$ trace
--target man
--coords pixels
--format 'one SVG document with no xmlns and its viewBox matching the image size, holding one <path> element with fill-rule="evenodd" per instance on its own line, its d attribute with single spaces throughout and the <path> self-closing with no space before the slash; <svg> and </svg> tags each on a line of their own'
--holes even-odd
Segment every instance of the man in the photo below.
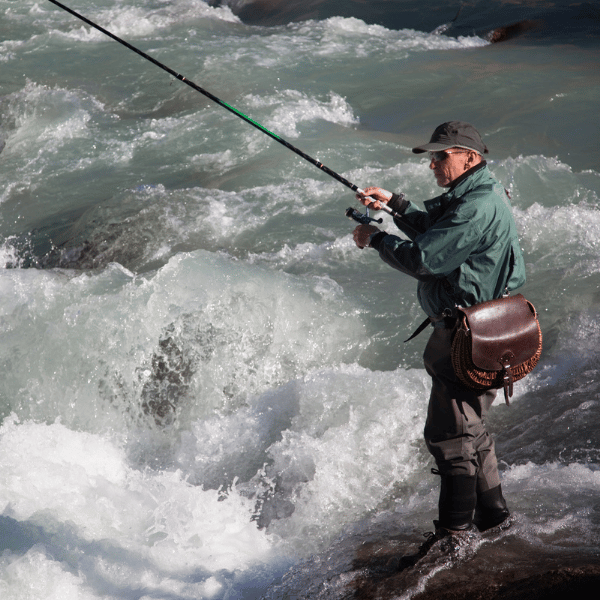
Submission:
<svg viewBox="0 0 600 600">
<path fill-rule="evenodd" d="M 468 306 L 499 297 L 507 290 L 514 290 L 525 283 L 524 264 L 508 197 L 504 189 L 490 174 L 483 156 L 488 150 L 476 129 L 468 123 L 453 121 L 437 126 L 428 144 L 413 148 L 414 154 L 429 152 L 430 165 L 438 185 L 447 190 L 441 195 L 425 202 L 424 211 L 402 197 L 377 187 L 368 187 L 358 198 L 366 207 L 380 209 L 383 202 L 402 216 L 394 219 L 395 225 L 409 237 L 408 241 L 369 225 L 360 225 L 352 232 L 358 248 L 370 247 L 376 249 L 385 262 L 418 280 L 418 299 L 434 328 L 424 353 L 425 368 L 433 380 L 424 434 L 427 447 L 435 459 L 441 480 L 439 503 L 439 518 L 435 522 L 437 539 L 453 536 L 458 540 L 473 534 L 475 524 L 480 531 L 499 525 L 508 518 L 509 512 L 502 494 L 493 441 L 486 429 L 484 420 L 496 394 L 496 389 L 483 392 L 467 389 L 455 376 L 450 356 L 453 329 L 456 322 L 456 306 Z"/>
</svg>

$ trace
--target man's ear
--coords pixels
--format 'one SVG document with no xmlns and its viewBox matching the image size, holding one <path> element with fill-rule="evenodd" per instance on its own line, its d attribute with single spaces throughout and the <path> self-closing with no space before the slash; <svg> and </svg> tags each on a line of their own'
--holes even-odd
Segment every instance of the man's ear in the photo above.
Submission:
<svg viewBox="0 0 600 600">
<path fill-rule="evenodd" d="M 466 165 L 467 169 L 472 167 L 473 166 L 478 162 L 477 160 L 478 154 L 472 151 L 467 154 L 467 158 Z"/>
</svg>

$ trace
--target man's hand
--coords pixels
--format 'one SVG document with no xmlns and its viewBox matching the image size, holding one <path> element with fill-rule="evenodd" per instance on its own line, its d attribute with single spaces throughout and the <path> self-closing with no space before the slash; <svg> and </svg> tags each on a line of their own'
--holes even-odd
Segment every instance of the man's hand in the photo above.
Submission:
<svg viewBox="0 0 600 600">
<path fill-rule="evenodd" d="M 381 210 L 381 203 L 387 203 L 392 197 L 392 193 L 379 187 L 368 187 L 363 190 L 364 194 L 357 194 L 356 197 L 363 205 L 370 209 L 377 210 Z"/>
<path fill-rule="evenodd" d="M 362 249 L 369 245 L 369 239 L 372 234 L 380 231 L 378 228 L 372 225 L 358 225 L 353 232 L 353 237 L 356 244 L 358 248 Z"/>
</svg>

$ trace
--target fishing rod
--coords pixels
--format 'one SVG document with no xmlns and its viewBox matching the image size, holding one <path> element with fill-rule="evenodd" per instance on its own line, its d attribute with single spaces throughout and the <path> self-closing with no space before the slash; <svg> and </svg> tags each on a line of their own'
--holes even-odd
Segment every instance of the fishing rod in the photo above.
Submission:
<svg viewBox="0 0 600 600">
<path fill-rule="evenodd" d="M 129 43 L 75 11 L 56 0 L 48 0 L 52 3 L 62 9 L 146 59 L 182 82 L 248 123 L 298 155 L 358 194 L 365 195 L 363 190 L 323 164 L 294 146 L 256 121 L 193 82 Z M 373 222 L 381 223 L 383 219 L 375 219 L 369 216 L 369 208 L 366 208 L 366 213 L 364 214 L 352 208 L 348 208 L 345 215 L 362 224 Z M 382 209 L 393 217 L 400 217 L 402 216 L 384 204 L 380 203 Z"/>
</svg>

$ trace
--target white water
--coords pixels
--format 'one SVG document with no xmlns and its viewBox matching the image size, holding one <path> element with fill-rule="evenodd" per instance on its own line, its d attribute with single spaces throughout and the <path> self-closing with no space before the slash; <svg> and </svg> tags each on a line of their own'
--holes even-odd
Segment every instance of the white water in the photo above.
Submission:
<svg viewBox="0 0 600 600">
<path fill-rule="evenodd" d="M 402 342 L 423 318 L 414 298 L 414 283 L 354 246 L 344 209 L 355 202 L 350 192 L 304 161 L 144 61 L 45 2 L 22 5 L 0 0 L 0 139 L 7 144 L 0 153 L 0 257 L 7 268 L 0 271 L 0 365 L 0 597 L 12 599 L 285 598 L 295 589 L 322 598 L 343 598 L 344 572 L 361 537 L 394 532 L 414 542 L 436 515 L 437 482 L 421 438 L 429 383 L 420 359 L 426 336 L 406 345 Z M 85 1 L 74 7 L 212 91 L 362 187 L 376 183 L 422 200 L 437 193 L 426 162 L 408 151 L 439 122 L 458 115 L 479 125 L 491 149 L 490 168 L 510 191 L 528 267 L 528 283 L 522 290 L 540 311 L 546 350 L 535 375 L 517 385 L 511 408 L 496 403 L 490 420 L 503 470 L 503 484 L 521 538 L 537 545 L 597 552 L 599 512 L 599 327 L 600 166 L 588 119 L 600 86 L 593 52 L 581 47 L 490 46 L 477 34 L 451 38 L 409 28 L 397 30 L 341 16 L 274 27 L 247 26 L 226 7 L 213 8 L 200 1 Z"/>
</svg>

